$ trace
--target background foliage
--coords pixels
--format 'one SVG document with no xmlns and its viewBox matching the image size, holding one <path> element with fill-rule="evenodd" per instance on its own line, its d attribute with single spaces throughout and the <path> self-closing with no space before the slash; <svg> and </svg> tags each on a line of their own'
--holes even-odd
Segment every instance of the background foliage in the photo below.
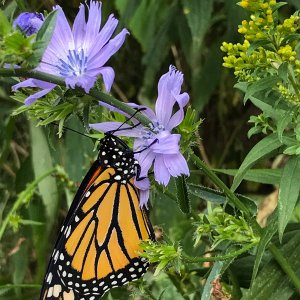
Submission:
<svg viewBox="0 0 300 300">
<path fill-rule="evenodd" d="M 191 96 L 191 104 L 203 122 L 199 129 L 199 137 L 196 144 L 197 151 L 202 159 L 219 173 L 223 181 L 230 186 L 235 172 L 249 151 L 264 136 L 260 133 L 248 139 L 247 135 L 250 125 L 246 123 L 251 115 L 257 115 L 261 112 L 251 102 L 243 103 L 243 95 L 233 88 L 235 81 L 231 71 L 222 67 L 223 52 L 219 49 L 223 41 L 237 43 L 241 37 L 237 30 L 238 26 L 247 16 L 247 12 L 237 5 L 235 0 L 103 0 L 104 20 L 112 10 L 120 19 L 120 27 L 125 26 L 132 33 L 119 53 L 110 60 L 117 74 L 112 94 L 125 102 L 130 101 L 152 106 L 156 95 L 158 78 L 167 71 L 169 64 L 173 64 L 185 74 L 185 89 Z M 0 233 L 0 299 L 33 299 L 38 292 L 48 258 L 53 246 L 57 232 L 78 185 L 96 155 L 93 144 L 90 140 L 75 133 L 66 131 L 60 140 L 56 134 L 57 129 L 50 126 L 46 128 L 38 127 L 23 114 L 11 118 L 12 111 L 20 104 L 10 97 L 10 87 L 15 80 L 2 78 L 0 89 L 0 142 L 0 224 L 8 223 L 6 230 Z M 179 275 L 175 267 L 154 277 L 150 271 L 145 277 L 146 285 L 139 282 L 129 287 L 114 290 L 106 295 L 106 299 L 128 299 L 129 294 L 138 299 L 209 299 L 210 285 L 205 285 L 205 278 L 221 272 L 229 262 L 221 261 L 214 264 L 181 265 Z M 190 255 L 202 255 L 207 249 L 210 237 L 206 236 L 194 247 L 193 234 L 196 228 L 189 209 L 178 205 L 173 197 L 176 187 L 173 181 L 165 191 L 158 186 L 153 190 L 151 200 L 151 219 L 157 230 L 158 238 L 177 243 Z M 259 212 L 260 223 L 264 222 L 270 206 L 274 206 L 281 170 L 263 173 L 266 168 L 278 169 L 286 162 L 284 157 L 276 156 L 271 159 L 260 161 L 258 167 L 263 168 L 258 172 L 248 172 L 238 192 L 256 201 Z M 270 255 L 262 251 L 261 268 L 255 281 L 242 299 L 297 299 L 297 294 L 274 262 L 270 261 Z M 218 281 L 214 287 L 214 298 L 227 299 L 229 292 L 234 300 L 241 298 L 241 288 L 249 288 L 253 269 L 254 256 L 244 255 L 234 262 L 224 274 L 222 290 L 218 290 Z M 189 186 L 192 207 L 195 214 L 213 211 L 214 205 L 225 202 L 225 196 L 203 189 L 199 189 L 199 185 L 214 188 L 211 182 L 196 170 L 189 181 L 195 184 Z M 299 230 L 300 211 L 299 205 L 295 208 L 292 220 L 282 238 L 283 244 L 282 249 L 297 270 L 300 266 L 300 259 L 297 251 L 300 241 Z M 20 11 L 50 11 L 56 1 L 5 1 L 3 12 L 11 21 Z M 71 21 L 75 18 L 80 1 L 58 1 Z M 280 11 L 280 18 L 286 18 L 300 7 L 298 0 L 291 0 Z M 80 119 L 73 117 L 68 122 L 68 126 L 81 132 L 85 130 Z M 220 216 L 217 211 L 210 217 L 230 221 L 230 208 L 228 214 Z M 200 234 L 209 233 L 216 221 L 207 219 L 208 231 Z M 272 237 L 271 230 L 263 237 L 269 241 Z M 248 204 L 254 215 L 257 206 Z M 45 174 L 50 172 L 54 175 L 41 179 Z M 278 238 L 273 237 L 274 243 L 280 245 Z M 248 226 L 242 222 L 237 226 Z"/>
</svg>

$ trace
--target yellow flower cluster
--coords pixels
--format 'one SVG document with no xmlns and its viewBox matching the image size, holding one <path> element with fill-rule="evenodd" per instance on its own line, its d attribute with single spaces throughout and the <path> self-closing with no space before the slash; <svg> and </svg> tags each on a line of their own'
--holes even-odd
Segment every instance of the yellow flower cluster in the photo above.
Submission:
<svg viewBox="0 0 300 300">
<path fill-rule="evenodd" d="M 298 16 L 294 16 L 294 15 L 289 18 L 284 20 L 283 24 L 281 24 L 277 25 L 277 29 L 280 33 L 285 34 L 289 34 L 294 33 L 298 30 L 300 29 L 300 17 Z"/>
<path fill-rule="evenodd" d="M 250 41 L 257 39 L 262 39 L 267 37 L 268 30 L 271 29 L 274 21 L 273 16 L 273 9 L 276 4 L 275 0 L 268 1 L 260 0 L 244 0 L 240 2 L 239 1 L 239 5 L 253 12 L 250 17 L 251 20 L 248 23 L 245 19 L 239 27 L 238 32 L 245 35 L 245 38 Z"/>
<path fill-rule="evenodd" d="M 289 72 L 289 76 L 284 80 L 273 87 L 286 99 L 295 104 L 298 98 L 300 106 L 300 99 L 294 94 L 298 91 L 297 85 L 300 80 L 300 61 L 297 57 L 296 47 L 299 42 L 299 38 L 294 34 L 300 31 L 300 15 L 295 14 L 290 17 L 279 24 L 278 11 L 278 5 L 275 0 L 241 0 L 238 5 L 252 12 L 249 20 L 244 20 L 237 31 L 244 36 L 244 42 L 235 44 L 223 42 L 221 50 L 226 53 L 223 64 L 224 67 L 234 69 L 234 74 L 240 81 L 253 82 L 270 75 L 278 75 L 279 67 L 284 63 L 289 65 L 285 72 Z M 286 69 L 280 68 L 281 72 Z"/>
<path fill-rule="evenodd" d="M 289 89 L 282 84 L 278 84 L 278 90 L 283 97 L 283 98 L 288 100 L 296 105 L 298 105 L 299 106 L 300 104 L 297 100 L 297 98 L 295 94 L 293 92 L 289 91 Z"/>
<path fill-rule="evenodd" d="M 282 61 L 288 61 L 292 62 L 295 61 L 296 57 L 296 53 L 290 45 L 284 45 L 286 46 L 281 46 L 278 51 L 279 56 L 281 57 Z"/>
<path fill-rule="evenodd" d="M 228 54 L 223 59 L 224 61 L 223 66 L 228 68 L 232 68 L 235 70 L 235 74 L 239 79 L 243 80 L 252 81 L 257 80 L 261 77 L 255 76 L 250 76 L 249 72 L 244 71 L 253 69 L 252 70 L 258 67 L 266 68 L 276 57 L 273 52 L 260 47 L 254 51 L 249 52 L 250 44 L 248 40 L 244 40 L 243 44 L 239 43 L 235 44 L 224 42 L 222 43 L 221 50 Z"/>
</svg>

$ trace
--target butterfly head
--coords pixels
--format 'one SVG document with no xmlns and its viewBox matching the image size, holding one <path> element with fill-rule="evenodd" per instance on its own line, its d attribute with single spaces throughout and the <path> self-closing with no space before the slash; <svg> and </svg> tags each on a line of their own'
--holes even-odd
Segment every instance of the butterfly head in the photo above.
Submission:
<svg viewBox="0 0 300 300">
<path fill-rule="evenodd" d="M 134 158 L 134 154 L 132 150 L 127 146 L 127 144 L 117 137 L 111 134 L 106 134 L 104 138 L 100 142 L 99 153 L 98 158 L 101 163 L 106 167 L 113 167 L 123 180 L 125 179 L 129 179 L 135 176 L 138 164 L 137 160 Z"/>
</svg>

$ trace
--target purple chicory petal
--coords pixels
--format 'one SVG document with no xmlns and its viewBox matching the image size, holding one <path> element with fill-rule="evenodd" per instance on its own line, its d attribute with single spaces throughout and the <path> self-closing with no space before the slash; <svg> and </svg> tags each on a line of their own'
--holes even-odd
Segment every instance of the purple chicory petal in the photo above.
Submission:
<svg viewBox="0 0 300 300">
<path fill-rule="evenodd" d="M 141 180 L 135 180 L 135 186 L 139 189 L 140 199 L 140 207 L 142 207 L 145 205 L 147 208 L 147 203 L 149 199 L 150 191 L 150 183 L 149 178 L 145 178 Z"/>
<path fill-rule="evenodd" d="M 145 149 L 145 150 L 135 155 L 135 157 L 138 161 L 141 168 L 140 177 L 144 177 L 148 175 L 148 172 L 151 167 L 153 162 L 155 158 L 155 154 L 153 153 L 151 149 Z M 135 145 L 136 147 L 136 142 Z M 136 149 L 135 147 L 134 149 Z M 140 148 L 139 150 L 141 150 Z"/>
<path fill-rule="evenodd" d="M 44 17 L 42 13 L 23 12 L 14 20 L 13 24 L 13 28 L 19 27 L 18 28 L 27 36 L 29 36 L 33 34 L 38 32 L 44 21 Z"/>
<path fill-rule="evenodd" d="M 164 158 L 164 164 L 168 170 L 171 176 L 176 177 L 181 175 L 182 174 L 189 176 L 190 174 L 188 166 L 186 161 L 182 154 L 179 151 L 179 153 L 171 155 L 165 155 Z"/>
<path fill-rule="evenodd" d="M 169 131 L 164 131 L 156 135 L 156 137 L 159 140 L 151 146 L 151 149 L 154 153 L 159 154 L 163 154 L 167 155 L 171 154 L 175 154 L 179 153 L 179 143 L 181 136 L 180 134 L 172 134 L 171 135 Z"/>
<path fill-rule="evenodd" d="M 30 87 L 35 87 L 43 89 L 52 89 L 57 86 L 54 84 L 40 80 L 36 79 L 28 79 L 12 86 L 12 90 L 15 91 L 19 89 L 19 88 Z"/>
<path fill-rule="evenodd" d="M 85 48 L 90 49 L 94 46 L 95 42 L 95 38 L 97 37 L 99 30 L 101 22 L 101 6 L 102 6 L 101 2 L 91 1 L 90 3 L 88 16 L 88 20 L 86 26 L 85 41 L 85 45 L 84 43 Z"/>
<path fill-rule="evenodd" d="M 86 32 L 85 12 L 85 8 L 83 4 L 80 4 L 79 9 L 79 11 L 74 21 L 73 25 L 72 32 L 74 39 L 75 46 L 76 48 L 80 48 L 83 47 L 84 40 Z"/>
<path fill-rule="evenodd" d="M 114 132 L 114 135 L 119 136 L 138 137 L 140 136 L 140 129 L 136 128 L 132 128 L 132 126 L 125 124 L 121 122 L 103 122 L 101 123 L 89 124 L 90 128 L 91 128 L 98 131 L 105 132 L 117 130 L 118 131 Z M 125 127 L 125 130 L 122 130 L 122 128 L 124 129 Z M 121 125 L 121 129 L 119 129 L 120 127 Z"/>
<path fill-rule="evenodd" d="M 54 87 L 53 88 L 45 89 L 42 90 L 36 93 L 31 95 L 27 98 L 25 100 L 25 105 L 27 105 L 27 106 L 32 104 L 37 100 L 51 91 Z"/>
<path fill-rule="evenodd" d="M 109 67 L 103 67 L 99 69 L 98 73 L 102 75 L 103 80 L 105 88 L 107 92 L 110 92 L 115 76 L 115 72 L 114 72 L 113 68 Z"/>
<path fill-rule="evenodd" d="M 164 155 L 162 154 L 157 154 L 155 158 L 154 165 L 154 173 L 155 179 L 157 182 L 166 186 L 169 182 L 170 178 L 170 174 L 164 162 Z"/>
<path fill-rule="evenodd" d="M 128 30 L 124 29 L 121 32 L 112 39 L 100 50 L 97 56 L 96 54 L 93 58 L 88 61 L 88 68 L 91 69 L 95 67 L 93 66 L 102 66 L 109 60 L 111 56 L 117 52 L 123 44 L 125 40 L 127 34 L 129 34 Z"/>
<path fill-rule="evenodd" d="M 101 4 L 97 1 L 90 1 L 89 5 L 80 5 L 78 14 L 75 19 L 72 31 L 70 26 L 62 9 L 59 5 L 55 6 L 53 10 L 58 10 L 55 27 L 49 43 L 43 55 L 41 62 L 36 70 L 65 78 L 66 86 L 73 88 L 77 86 L 82 87 L 87 94 L 95 83 L 98 76 L 102 75 L 106 90 L 109 91 L 112 85 L 115 76 L 113 69 L 104 65 L 111 56 L 117 52 L 124 42 L 128 31 L 124 29 L 112 39 L 110 39 L 117 26 L 118 20 L 111 16 L 105 25 L 100 31 L 101 15 Z M 85 19 L 86 7 L 88 8 L 88 20 Z M 22 87 L 22 85 L 18 85 L 17 88 Z"/>
<path fill-rule="evenodd" d="M 140 192 L 140 207 L 146 206 L 144 207 L 148 208 L 147 204 L 149 200 L 150 194 L 150 189 L 146 189 L 148 190 L 139 190 Z"/>
<path fill-rule="evenodd" d="M 155 112 L 159 123 L 165 126 L 169 121 L 171 117 L 173 109 L 174 103 L 174 102 L 170 96 L 169 83 L 169 73 L 162 75 L 161 77 L 158 84 L 158 95 L 155 107 Z"/>
</svg>

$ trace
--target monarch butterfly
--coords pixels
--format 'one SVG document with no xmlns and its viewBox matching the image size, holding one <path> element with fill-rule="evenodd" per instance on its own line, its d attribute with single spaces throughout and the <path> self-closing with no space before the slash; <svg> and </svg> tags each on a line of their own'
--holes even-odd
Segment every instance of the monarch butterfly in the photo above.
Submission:
<svg viewBox="0 0 300 300">
<path fill-rule="evenodd" d="M 147 270 L 149 263 L 145 258 L 139 257 L 138 251 L 141 251 L 139 244 L 141 240 L 154 239 L 154 233 L 146 211 L 139 204 L 139 195 L 134 183 L 134 176 L 138 176 L 140 167 L 138 163 L 134 158 L 134 153 L 122 140 L 110 133 L 107 133 L 100 143 L 98 158 L 93 164 L 79 187 L 60 232 L 49 263 L 41 293 L 40 300 L 58 299 L 63 300 L 90 300 L 97 299 L 110 289 L 140 278 Z"/>
</svg>

